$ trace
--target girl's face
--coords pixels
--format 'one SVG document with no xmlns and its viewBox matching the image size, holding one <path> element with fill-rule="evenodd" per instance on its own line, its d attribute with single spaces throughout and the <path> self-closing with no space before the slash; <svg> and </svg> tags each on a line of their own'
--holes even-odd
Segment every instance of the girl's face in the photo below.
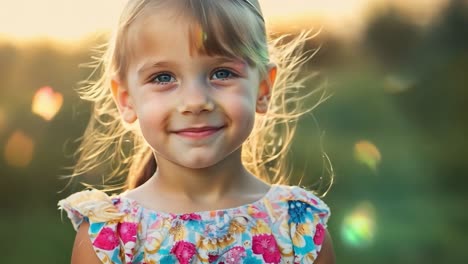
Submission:
<svg viewBox="0 0 468 264">
<path fill-rule="evenodd" d="M 113 81 L 113 93 L 123 118 L 128 123 L 138 122 L 142 134 L 154 151 L 159 165 L 165 160 L 181 166 L 191 168 L 205 168 L 230 158 L 239 158 L 236 153 L 240 154 L 240 147 L 250 134 L 254 124 L 255 112 L 265 113 L 270 87 L 265 80 L 260 80 L 258 71 L 240 59 L 208 56 L 199 53 L 191 48 L 189 33 L 189 21 L 162 12 L 158 12 L 133 25 L 129 34 L 132 40 L 131 45 L 133 51 L 128 69 L 126 82 Z"/>
</svg>

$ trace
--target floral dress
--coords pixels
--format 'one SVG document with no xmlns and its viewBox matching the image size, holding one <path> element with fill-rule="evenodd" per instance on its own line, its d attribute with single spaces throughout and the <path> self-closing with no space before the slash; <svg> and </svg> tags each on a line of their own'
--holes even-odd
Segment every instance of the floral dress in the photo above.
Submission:
<svg viewBox="0 0 468 264">
<path fill-rule="evenodd" d="M 330 215 L 329 207 L 314 194 L 299 187 L 273 184 L 267 194 L 261 199 L 255 202 L 232 208 L 183 214 L 175 214 L 155 211 L 144 207 L 137 202 L 122 195 L 110 196 L 99 190 L 88 190 L 76 193 L 59 202 L 59 208 L 66 211 L 76 231 L 83 220 L 90 222 L 88 233 L 95 251 L 102 263 L 125 263 L 140 264 L 159 263 L 163 264 L 214 263 L 220 264 L 235 263 L 313 263 L 317 256 L 325 236 L 326 223 Z"/>
</svg>

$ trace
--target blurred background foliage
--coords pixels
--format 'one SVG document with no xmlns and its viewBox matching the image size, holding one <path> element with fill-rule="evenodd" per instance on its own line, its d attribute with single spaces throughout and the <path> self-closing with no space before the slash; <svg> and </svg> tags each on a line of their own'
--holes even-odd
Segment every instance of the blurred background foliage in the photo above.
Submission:
<svg viewBox="0 0 468 264">
<path fill-rule="evenodd" d="M 301 120 L 291 152 L 291 163 L 294 170 L 293 184 L 303 175 L 302 184 L 323 189 L 317 184 L 322 177 L 324 185 L 329 181 L 330 169 L 321 155 L 324 150 L 330 159 L 335 177 L 333 186 L 324 199 L 333 210 L 328 229 L 333 237 L 338 263 L 463 263 L 467 258 L 468 219 L 466 186 L 468 146 L 466 138 L 468 129 L 468 86 L 468 6 L 465 0 L 452 0 L 428 23 L 422 24 L 390 4 L 373 11 L 361 35 L 351 40 L 338 37 L 325 29 L 307 44 L 308 48 L 322 47 L 307 67 L 307 71 L 320 71 L 320 77 L 309 82 L 310 87 L 317 87 L 326 81 L 328 92 L 333 96 Z M 56 206 L 58 200 L 81 188 L 77 180 L 65 189 L 67 181 L 59 180 L 59 176 L 69 174 L 74 161 L 73 154 L 89 118 L 91 105 L 79 100 L 74 88 L 90 74 L 90 70 L 77 66 L 90 61 L 90 50 L 103 40 L 84 40 L 73 48 L 45 40 L 20 44 L 6 40 L 0 41 L 0 180 L 2 188 L 0 195 L 2 263 L 69 263 L 74 232 L 65 215 L 61 216 Z"/>
</svg>

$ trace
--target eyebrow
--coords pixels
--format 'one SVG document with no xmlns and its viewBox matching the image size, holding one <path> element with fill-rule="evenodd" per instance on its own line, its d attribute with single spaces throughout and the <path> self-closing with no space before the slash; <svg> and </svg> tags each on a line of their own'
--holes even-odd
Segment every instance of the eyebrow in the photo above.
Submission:
<svg viewBox="0 0 468 264">
<path fill-rule="evenodd" d="M 168 67 L 172 66 L 177 65 L 176 63 L 168 61 L 158 61 L 154 62 L 148 62 L 143 64 L 137 71 L 138 75 L 139 75 L 148 70 L 148 69 L 162 67 Z"/>
<path fill-rule="evenodd" d="M 171 61 L 167 61 L 161 60 L 163 61 L 148 62 L 143 64 L 137 71 L 138 75 L 139 75 L 151 68 L 164 68 L 178 66 L 178 63 Z M 248 63 L 244 60 L 239 58 L 221 57 L 216 57 L 214 58 L 209 60 L 209 64 L 233 63 L 237 65 L 243 66 L 247 64 Z"/>
</svg>

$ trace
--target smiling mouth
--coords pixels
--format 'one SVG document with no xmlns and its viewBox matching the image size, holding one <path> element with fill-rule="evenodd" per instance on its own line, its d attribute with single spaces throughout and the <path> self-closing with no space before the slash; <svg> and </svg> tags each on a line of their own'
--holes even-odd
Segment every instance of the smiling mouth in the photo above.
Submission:
<svg viewBox="0 0 468 264">
<path fill-rule="evenodd" d="M 183 129 L 172 132 L 180 136 L 188 138 L 199 139 L 211 136 L 224 128 L 224 126 L 215 127 L 213 126 L 207 126 L 203 127 L 196 127 Z"/>
</svg>

